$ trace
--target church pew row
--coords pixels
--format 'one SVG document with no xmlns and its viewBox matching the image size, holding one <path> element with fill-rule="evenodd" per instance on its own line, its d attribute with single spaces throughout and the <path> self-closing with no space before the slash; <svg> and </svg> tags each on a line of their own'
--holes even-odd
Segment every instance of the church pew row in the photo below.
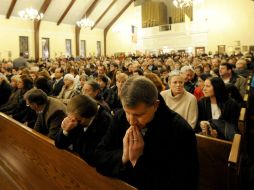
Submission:
<svg viewBox="0 0 254 190">
<path fill-rule="evenodd" d="M 84 190 L 89 189 L 97 190 L 102 189 L 108 189 L 112 190 L 116 189 L 127 190 L 136 189 L 123 182 L 115 179 L 108 178 L 97 173 L 94 168 L 90 167 L 82 160 L 76 156 L 66 151 L 60 150 L 54 147 L 53 141 L 16 121 L 0 112 L 0 189 L 11 190 L 15 189 L 19 190 L 28 189 L 34 189 L 38 190 L 43 189 L 55 190 L 60 189 L 80 189 Z M 237 190 L 239 156 L 241 135 L 236 135 L 233 142 L 225 141 L 200 135 L 196 135 L 197 139 L 198 152 L 200 165 L 200 179 L 199 190 L 226 190 L 230 189 Z"/>
<path fill-rule="evenodd" d="M 54 190 L 72 189 L 79 190 L 132 190 L 136 189 L 119 180 L 106 177 L 97 173 L 95 169 L 91 167 L 78 157 L 66 151 L 58 149 L 54 146 L 53 141 L 16 121 L 2 113 L 0 113 L 0 189 L 7 190 Z"/>
<path fill-rule="evenodd" d="M 234 137 L 233 142 L 222 140 L 215 138 L 200 135 L 196 134 L 198 150 L 198 153 L 200 168 L 199 190 L 239 190 L 239 184 L 240 184 L 239 180 L 240 160 L 240 153 L 241 135 L 237 133 Z"/>
</svg>

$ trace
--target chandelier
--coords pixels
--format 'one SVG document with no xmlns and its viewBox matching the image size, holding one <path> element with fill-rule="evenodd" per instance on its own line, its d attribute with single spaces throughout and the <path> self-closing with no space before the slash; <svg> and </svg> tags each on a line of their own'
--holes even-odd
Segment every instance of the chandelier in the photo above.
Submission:
<svg viewBox="0 0 254 190">
<path fill-rule="evenodd" d="M 189 7 L 194 5 L 192 4 L 201 4 L 205 1 L 203 0 L 173 0 L 173 3 L 175 7 L 180 8 Z"/>
<path fill-rule="evenodd" d="M 25 19 L 34 20 L 38 20 L 42 19 L 44 15 L 42 14 L 44 13 L 39 13 L 36 9 L 30 8 L 25 8 L 27 9 L 18 12 L 18 14 L 21 18 Z"/>
<path fill-rule="evenodd" d="M 180 8 L 192 6 L 193 2 L 193 0 L 173 0 L 173 3 L 175 7 Z"/>
<path fill-rule="evenodd" d="M 76 22 L 76 24 L 80 27 L 90 27 L 90 28 L 94 26 L 94 21 L 93 21 L 88 18 L 83 18 L 85 19 L 81 19 L 81 20 Z"/>
</svg>

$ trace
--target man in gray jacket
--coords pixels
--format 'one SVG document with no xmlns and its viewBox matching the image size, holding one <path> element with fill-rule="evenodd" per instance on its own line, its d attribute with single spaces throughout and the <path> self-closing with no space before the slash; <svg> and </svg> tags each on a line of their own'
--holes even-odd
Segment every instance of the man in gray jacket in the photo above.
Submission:
<svg viewBox="0 0 254 190">
<path fill-rule="evenodd" d="M 34 127 L 35 130 L 53 139 L 55 139 L 55 137 L 61 126 L 61 123 L 66 116 L 66 107 L 61 101 L 51 97 L 47 97 L 46 93 L 39 89 L 31 89 L 25 93 L 24 98 L 26 100 L 26 104 L 37 113 L 37 118 Z"/>
<path fill-rule="evenodd" d="M 24 68 L 28 66 L 27 61 L 24 57 L 23 51 L 22 53 L 21 51 L 20 55 L 21 56 L 13 60 L 13 68 L 17 70 Z"/>
</svg>

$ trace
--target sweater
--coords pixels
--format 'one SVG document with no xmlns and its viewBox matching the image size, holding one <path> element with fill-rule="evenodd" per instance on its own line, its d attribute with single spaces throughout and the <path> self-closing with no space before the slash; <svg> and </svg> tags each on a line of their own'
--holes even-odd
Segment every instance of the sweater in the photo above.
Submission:
<svg viewBox="0 0 254 190">
<path fill-rule="evenodd" d="M 179 114 L 180 115 L 190 124 L 193 129 L 195 128 L 198 118 L 198 110 L 197 101 L 195 97 L 190 93 L 185 90 L 184 91 L 183 93 L 175 96 L 173 96 L 171 91 L 170 89 L 161 92 L 161 95 L 165 101 L 168 107 Z"/>
</svg>

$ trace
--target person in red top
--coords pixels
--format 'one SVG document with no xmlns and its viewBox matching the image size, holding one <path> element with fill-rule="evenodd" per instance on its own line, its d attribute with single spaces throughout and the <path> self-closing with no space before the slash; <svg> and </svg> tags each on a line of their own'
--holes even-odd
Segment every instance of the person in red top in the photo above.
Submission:
<svg viewBox="0 0 254 190">
<path fill-rule="evenodd" d="M 195 88 L 194 91 L 194 95 L 196 98 L 198 102 L 204 95 L 203 90 L 204 86 L 204 82 L 207 78 L 212 77 L 212 75 L 203 73 L 204 74 L 201 74 L 198 78 L 198 84 Z"/>
</svg>

